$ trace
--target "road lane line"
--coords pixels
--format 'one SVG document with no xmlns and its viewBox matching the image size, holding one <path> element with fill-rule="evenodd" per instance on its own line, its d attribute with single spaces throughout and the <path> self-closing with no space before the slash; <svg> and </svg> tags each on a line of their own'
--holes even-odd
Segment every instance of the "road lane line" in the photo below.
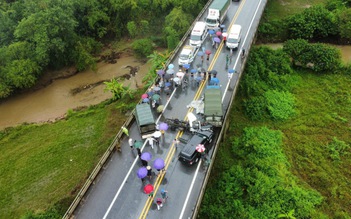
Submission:
<svg viewBox="0 0 351 219">
<path fill-rule="evenodd" d="M 240 52 L 244 46 L 245 43 L 248 37 L 249 31 L 251 28 L 253 24 L 253 22 L 258 12 L 258 10 L 262 2 L 262 0 L 260 0 L 260 1 L 257 8 L 251 21 L 247 32 L 244 39 L 243 44 L 242 42 Z M 231 79 L 231 77 L 228 81 L 227 85 L 224 92 L 222 99 L 222 104 L 224 100 L 224 99 L 230 85 Z M 241 58 L 239 54 L 238 56 L 235 63 L 233 67 L 233 69 L 234 71 L 239 60 L 239 58 Z M 259 25 L 258 23 L 257 25 Z M 248 52 L 247 53 L 248 55 Z"/>
</svg>

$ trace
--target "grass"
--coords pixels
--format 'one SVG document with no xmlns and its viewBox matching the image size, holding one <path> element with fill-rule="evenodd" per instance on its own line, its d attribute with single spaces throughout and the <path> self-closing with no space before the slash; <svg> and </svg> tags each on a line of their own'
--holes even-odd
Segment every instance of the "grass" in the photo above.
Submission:
<svg viewBox="0 0 351 219">
<path fill-rule="evenodd" d="M 266 15 L 265 16 L 266 19 L 270 20 L 281 19 L 293 14 L 295 14 L 301 12 L 306 8 L 312 6 L 312 5 L 323 4 L 327 2 L 326 0 L 275 0 L 271 0 L 273 1 L 268 1 L 267 6 L 265 10 Z"/>
<path fill-rule="evenodd" d="M 324 201 L 318 210 L 326 214 L 331 218 L 347 218 L 345 215 L 351 216 L 351 175 L 351 152 L 350 148 L 345 155 L 340 156 L 341 161 L 337 161 L 333 160 L 327 144 L 332 142 L 335 137 L 351 146 L 351 86 L 350 88 L 351 78 L 349 75 L 334 74 L 326 75 L 319 75 L 307 72 L 298 72 L 300 79 L 298 85 L 294 92 L 297 102 L 297 108 L 298 114 L 288 121 L 283 123 L 267 122 L 252 122 L 243 114 L 241 106 L 243 101 L 240 97 L 240 92 L 230 113 L 230 120 L 234 121 L 228 131 L 231 135 L 240 136 L 244 127 L 251 126 L 266 126 L 273 129 L 281 130 L 284 134 L 284 151 L 291 165 L 291 172 L 297 176 L 303 186 L 316 190 L 324 196 Z M 222 153 L 215 159 L 225 163 L 215 164 L 216 171 L 220 171 L 230 164 L 230 145 L 223 143 Z M 218 183 L 213 177 L 211 183 Z"/>
<path fill-rule="evenodd" d="M 117 109 L 115 104 L 102 104 L 77 112 L 70 111 L 68 119 L 59 121 L 53 124 L 29 125 L 24 125 L 0 132 L 0 218 L 19 218 L 29 211 L 38 212 L 44 211 L 56 204 L 65 201 L 66 205 L 69 205 L 111 142 L 113 138 L 125 120 L 125 115 L 120 113 Z"/>
</svg>

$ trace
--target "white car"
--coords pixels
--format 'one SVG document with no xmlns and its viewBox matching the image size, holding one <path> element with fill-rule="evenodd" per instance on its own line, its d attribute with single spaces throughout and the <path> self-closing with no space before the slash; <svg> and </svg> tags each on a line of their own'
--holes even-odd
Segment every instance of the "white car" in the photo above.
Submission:
<svg viewBox="0 0 351 219">
<path fill-rule="evenodd" d="M 191 64 L 193 62 L 195 54 L 196 48 L 189 45 L 185 45 L 187 46 L 184 46 L 179 56 L 178 63 L 181 66 L 185 64 Z"/>
</svg>

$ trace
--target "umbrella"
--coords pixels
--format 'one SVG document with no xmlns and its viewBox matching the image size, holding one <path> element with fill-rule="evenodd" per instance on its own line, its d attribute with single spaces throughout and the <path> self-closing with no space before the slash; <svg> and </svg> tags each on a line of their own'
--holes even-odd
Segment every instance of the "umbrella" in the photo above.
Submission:
<svg viewBox="0 0 351 219">
<path fill-rule="evenodd" d="M 154 188 L 152 184 L 147 184 L 144 188 L 144 192 L 147 194 L 151 194 L 149 193 L 153 192 Z"/>
<path fill-rule="evenodd" d="M 161 137 L 162 133 L 160 131 L 156 131 L 155 133 L 154 131 L 153 137 L 157 138 Z"/>
<path fill-rule="evenodd" d="M 174 65 L 173 64 L 169 64 L 168 68 L 171 69 L 175 68 L 174 67 Z"/>
<path fill-rule="evenodd" d="M 203 144 L 200 144 L 196 146 L 196 151 L 200 152 L 198 153 L 203 153 L 205 150 L 205 148 Z"/>
<path fill-rule="evenodd" d="M 173 74 L 174 73 L 174 69 L 169 69 L 165 72 L 168 74 Z"/>
<path fill-rule="evenodd" d="M 196 81 L 200 82 L 202 80 L 202 76 L 201 78 L 200 76 L 196 78 Z"/>
<path fill-rule="evenodd" d="M 215 84 L 219 84 L 219 79 L 217 78 L 211 78 L 211 81 L 209 81 Z"/>
<path fill-rule="evenodd" d="M 172 76 L 172 74 L 167 74 L 163 77 L 167 80 L 169 80 Z M 167 82 L 166 81 L 166 83 L 167 83 Z"/>
<path fill-rule="evenodd" d="M 157 86 L 156 86 L 152 89 L 157 92 L 158 90 L 159 92 L 161 88 Z"/>
<path fill-rule="evenodd" d="M 141 141 L 137 141 L 134 143 L 134 147 L 137 148 L 141 148 L 141 147 L 143 144 L 143 142 Z"/>
<path fill-rule="evenodd" d="M 213 42 L 220 43 L 221 39 L 217 37 L 215 37 L 214 40 L 215 41 Z"/>
<path fill-rule="evenodd" d="M 158 159 L 155 159 L 153 163 L 153 167 L 158 170 L 163 169 L 165 166 L 164 160 L 160 158 L 156 158 Z"/>
<path fill-rule="evenodd" d="M 165 87 L 170 87 L 171 85 L 171 83 L 170 82 L 166 82 L 165 85 Z"/>
<path fill-rule="evenodd" d="M 140 157 L 141 159 L 147 161 L 151 160 L 152 156 L 151 153 L 147 152 L 143 152 Z"/>
<path fill-rule="evenodd" d="M 144 167 L 142 167 L 138 169 L 137 174 L 138 178 L 142 179 L 146 177 L 147 176 L 147 172 L 148 172 L 146 168 Z"/>
<path fill-rule="evenodd" d="M 227 37 L 229 35 L 226 33 L 222 33 L 223 38 L 224 37 Z"/>
<path fill-rule="evenodd" d="M 234 73 L 236 71 L 233 69 L 231 69 L 227 72 L 230 73 Z"/>
<path fill-rule="evenodd" d="M 181 78 L 183 77 L 185 73 L 181 72 L 177 72 L 176 75 L 177 76 Z"/>
<path fill-rule="evenodd" d="M 209 34 L 212 35 L 216 32 L 215 31 L 211 29 L 211 30 L 208 31 Z"/>
<path fill-rule="evenodd" d="M 167 123 L 162 122 L 161 124 L 160 122 L 159 129 L 162 130 L 168 130 L 168 126 L 169 127 Z"/>
<path fill-rule="evenodd" d="M 207 50 L 204 52 L 208 55 L 212 53 L 211 50 Z"/>
<path fill-rule="evenodd" d="M 184 63 L 183 68 L 188 69 L 190 68 L 190 64 L 185 64 Z"/>
<path fill-rule="evenodd" d="M 205 54 L 201 51 L 200 50 L 197 54 L 197 56 L 203 56 Z"/>
<path fill-rule="evenodd" d="M 162 75 L 165 73 L 164 70 L 159 70 L 158 69 L 157 74 L 161 76 Z"/>
<path fill-rule="evenodd" d="M 152 91 L 151 91 L 147 92 L 148 97 L 149 96 L 151 96 L 155 93 Z"/>
<path fill-rule="evenodd" d="M 148 98 L 148 94 L 142 94 L 141 97 L 143 99 Z"/>
<path fill-rule="evenodd" d="M 147 98 L 145 98 L 141 101 L 144 103 L 148 103 L 149 101 L 149 99 Z"/>
<path fill-rule="evenodd" d="M 163 111 L 164 107 L 163 105 L 159 105 L 157 108 L 157 112 L 160 113 Z"/>
<path fill-rule="evenodd" d="M 156 101 L 160 99 L 160 95 L 156 94 L 155 94 L 150 98 L 155 101 Z"/>
<path fill-rule="evenodd" d="M 180 80 L 181 79 L 177 77 L 173 79 L 175 83 L 178 83 Z"/>
<path fill-rule="evenodd" d="M 218 31 L 216 33 L 217 36 L 221 36 L 222 34 L 222 32 Z"/>
<path fill-rule="evenodd" d="M 197 69 L 191 69 L 190 72 L 192 73 L 196 73 L 197 71 Z"/>
<path fill-rule="evenodd" d="M 217 73 L 217 71 L 216 70 L 212 70 L 208 73 L 216 75 Z"/>
<path fill-rule="evenodd" d="M 219 28 L 225 28 L 225 25 L 223 24 L 219 26 L 221 27 Z"/>
</svg>

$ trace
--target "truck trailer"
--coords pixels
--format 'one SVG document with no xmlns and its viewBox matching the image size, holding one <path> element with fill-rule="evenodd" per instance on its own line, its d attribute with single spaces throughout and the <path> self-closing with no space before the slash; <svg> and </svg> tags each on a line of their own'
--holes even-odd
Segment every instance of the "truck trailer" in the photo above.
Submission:
<svg viewBox="0 0 351 219">
<path fill-rule="evenodd" d="M 214 126 L 217 127 L 222 127 L 223 117 L 222 96 L 220 87 L 216 85 L 217 86 L 207 86 L 207 87 L 204 94 L 204 116 L 205 122 L 209 123 Z"/>
<path fill-rule="evenodd" d="M 224 20 L 229 9 L 231 2 L 231 0 L 214 0 L 211 4 L 208 9 L 208 14 L 206 20 L 206 24 L 208 29 L 213 29 L 219 26 Z"/>
</svg>

